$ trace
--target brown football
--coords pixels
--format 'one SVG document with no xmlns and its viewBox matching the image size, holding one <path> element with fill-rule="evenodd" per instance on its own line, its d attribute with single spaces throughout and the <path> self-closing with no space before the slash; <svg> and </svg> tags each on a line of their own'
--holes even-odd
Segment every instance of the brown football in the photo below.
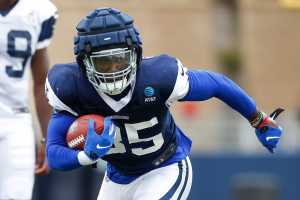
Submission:
<svg viewBox="0 0 300 200">
<path fill-rule="evenodd" d="M 69 148 L 75 149 L 78 150 L 83 150 L 87 133 L 88 127 L 88 120 L 92 118 L 95 122 L 94 127 L 95 125 L 95 131 L 99 134 L 101 134 L 103 130 L 104 122 L 104 117 L 100 115 L 94 114 L 87 114 L 89 115 L 85 115 L 81 116 L 74 121 L 70 126 L 66 135 L 66 142 Z"/>
</svg>

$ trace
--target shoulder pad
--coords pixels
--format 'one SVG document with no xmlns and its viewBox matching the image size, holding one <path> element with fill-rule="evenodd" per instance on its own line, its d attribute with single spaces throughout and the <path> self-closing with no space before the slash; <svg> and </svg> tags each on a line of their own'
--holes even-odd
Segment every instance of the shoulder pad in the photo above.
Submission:
<svg viewBox="0 0 300 200">
<path fill-rule="evenodd" d="M 35 12 L 37 13 L 39 21 L 42 23 L 44 21 L 52 17 L 53 17 L 57 18 L 58 14 L 57 13 L 57 9 L 55 5 L 49 0 L 38 0 L 30 3 L 34 5 Z"/>
<path fill-rule="evenodd" d="M 55 6 L 51 1 L 47 0 L 41 0 L 31 3 L 35 5 L 34 9 L 37 16 L 38 23 L 39 29 L 39 34 L 38 38 L 37 49 L 41 49 L 46 47 L 49 46 L 54 30 L 54 26 L 56 22 L 56 20 L 58 16 L 57 12 L 57 8 Z"/>
<path fill-rule="evenodd" d="M 50 70 L 47 77 L 46 84 L 46 92 L 49 103 L 54 109 L 59 110 L 65 110 L 73 114 L 77 115 L 75 111 L 71 108 L 76 104 L 77 95 L 76 84 L 77 80 L 80 76 L 80 70 L 78 64 L 72 63 L 74 64 L 58 64 L 53 66 Z"/>
<path fill-rule="evenodd" d="M 159 56 L 143 59 L 139 69 L 138 72 L 138 76 L 137 78 L 139 82 L 138 84 L 142 84 L 144 88 L 149 86 L 154 88 L 154 90 L 159 90 L 159 94 L 162 99 L 162 100 L 166 100 L 170 95 L 172 92 L 176 82 L 178 71 L 178 66 L 176 58 L 164 54 Z"/>
</svg>

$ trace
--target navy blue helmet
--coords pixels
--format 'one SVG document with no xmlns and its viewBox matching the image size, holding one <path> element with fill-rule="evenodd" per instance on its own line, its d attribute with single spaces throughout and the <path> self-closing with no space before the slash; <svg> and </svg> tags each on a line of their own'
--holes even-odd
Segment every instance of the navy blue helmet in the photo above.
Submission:
<svg viewBox="0 0 300 200">
<path fill-rule="evenodd" d="M 138 31 L 134 25 L 134 21 L 132 17 L 114 8 L 98 8 L 90 13 L 80 21 L 76 28 L 77 30 L 77 35 L 74 40 L 74 52 L 77 61 L 83 71 L 98 93 L 103 92 L 112 95 L 120 94 L 126 87 L 135 82 L 135 77 L 137 68 L 142 58 L 142 42 Z"/>
</svg>

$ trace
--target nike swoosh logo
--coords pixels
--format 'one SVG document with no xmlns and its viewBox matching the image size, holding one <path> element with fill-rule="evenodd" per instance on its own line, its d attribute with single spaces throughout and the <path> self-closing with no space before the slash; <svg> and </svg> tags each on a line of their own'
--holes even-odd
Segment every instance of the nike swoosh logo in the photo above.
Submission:
<svg viewBox="0 0 300 200">
<path fill-rule="evenodd" d="M 101 149 L 110 148 L 112 146 L 100 146 L 98 143 L 96 146 L 96 149 Z"/>
<path fill-rule="evenodd" d="M 266 137 L 266 141 L 268 141 L 274 139 L 279 139 L 281 137 L 275 136 L 269 136 L 271 137 Z"/>
</svg>

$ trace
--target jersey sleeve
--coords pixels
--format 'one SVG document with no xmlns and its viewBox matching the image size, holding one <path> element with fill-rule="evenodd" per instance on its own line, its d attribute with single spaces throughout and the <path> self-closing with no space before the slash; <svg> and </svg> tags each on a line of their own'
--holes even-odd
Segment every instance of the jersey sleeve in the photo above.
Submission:
<svg viewBox="0 0 300 200">
<path fill-rule="evenodd" d="M 78 113 L 73 109 L 76 99 L 75 85 L 75 81 L 73 78 L 72 74 L 71 69 L 69 69 L 63 65 L 56 65 L 51 68 L 51 69 L 48 74 L 45 85 L 45 89 L 46 95 L 48 99 L 49 104 L 53 107 L 54 110 L 58 112 L 62 111 L 66 111 L 70 113 L 75 116 L 78 116 Z"/>
<path fill-rule="evenodd" d="M 256 111 L 256 104 L 254 100 L 241 88 L 234 82 L 227 77 L 222 74 L 214 72 L 209 71 L 193 70 L 188 70 L 187 74 L 189 79 L 189 90 L 187 94 L 180 100 L 187 101 L 204 101 L 214 97 L 219 99 L 225 103 L 245 117 L 248 121 L 253 115 Z"/>
<path fill-rule="evenodd" d="M 174 68 L 176 77 L 175 76 L 175 80 L 176 80 L 171 93 L 167 100 L 166 101 L 166 105 L 169 106 L 173 103 L 179 100 L 185 96 L 188 93 L 189 89 L 189 83 L 187 73 L 187 69 L 184 67 L 179 59 L 176 59 L 176 64 Z"/>
<path fill-rule="evenodd" d="M 53 34 L 54 28 L 54 26 L 58 17 L 57 10 L 57 9 L 53 3 L 49 0 L 38 0 L 36 4 L 36 9 L 35 7 L 38 16 L 39 34 L 36 49 L 40 49 L 48 47 L 50 43 Z"/>
</svg>

